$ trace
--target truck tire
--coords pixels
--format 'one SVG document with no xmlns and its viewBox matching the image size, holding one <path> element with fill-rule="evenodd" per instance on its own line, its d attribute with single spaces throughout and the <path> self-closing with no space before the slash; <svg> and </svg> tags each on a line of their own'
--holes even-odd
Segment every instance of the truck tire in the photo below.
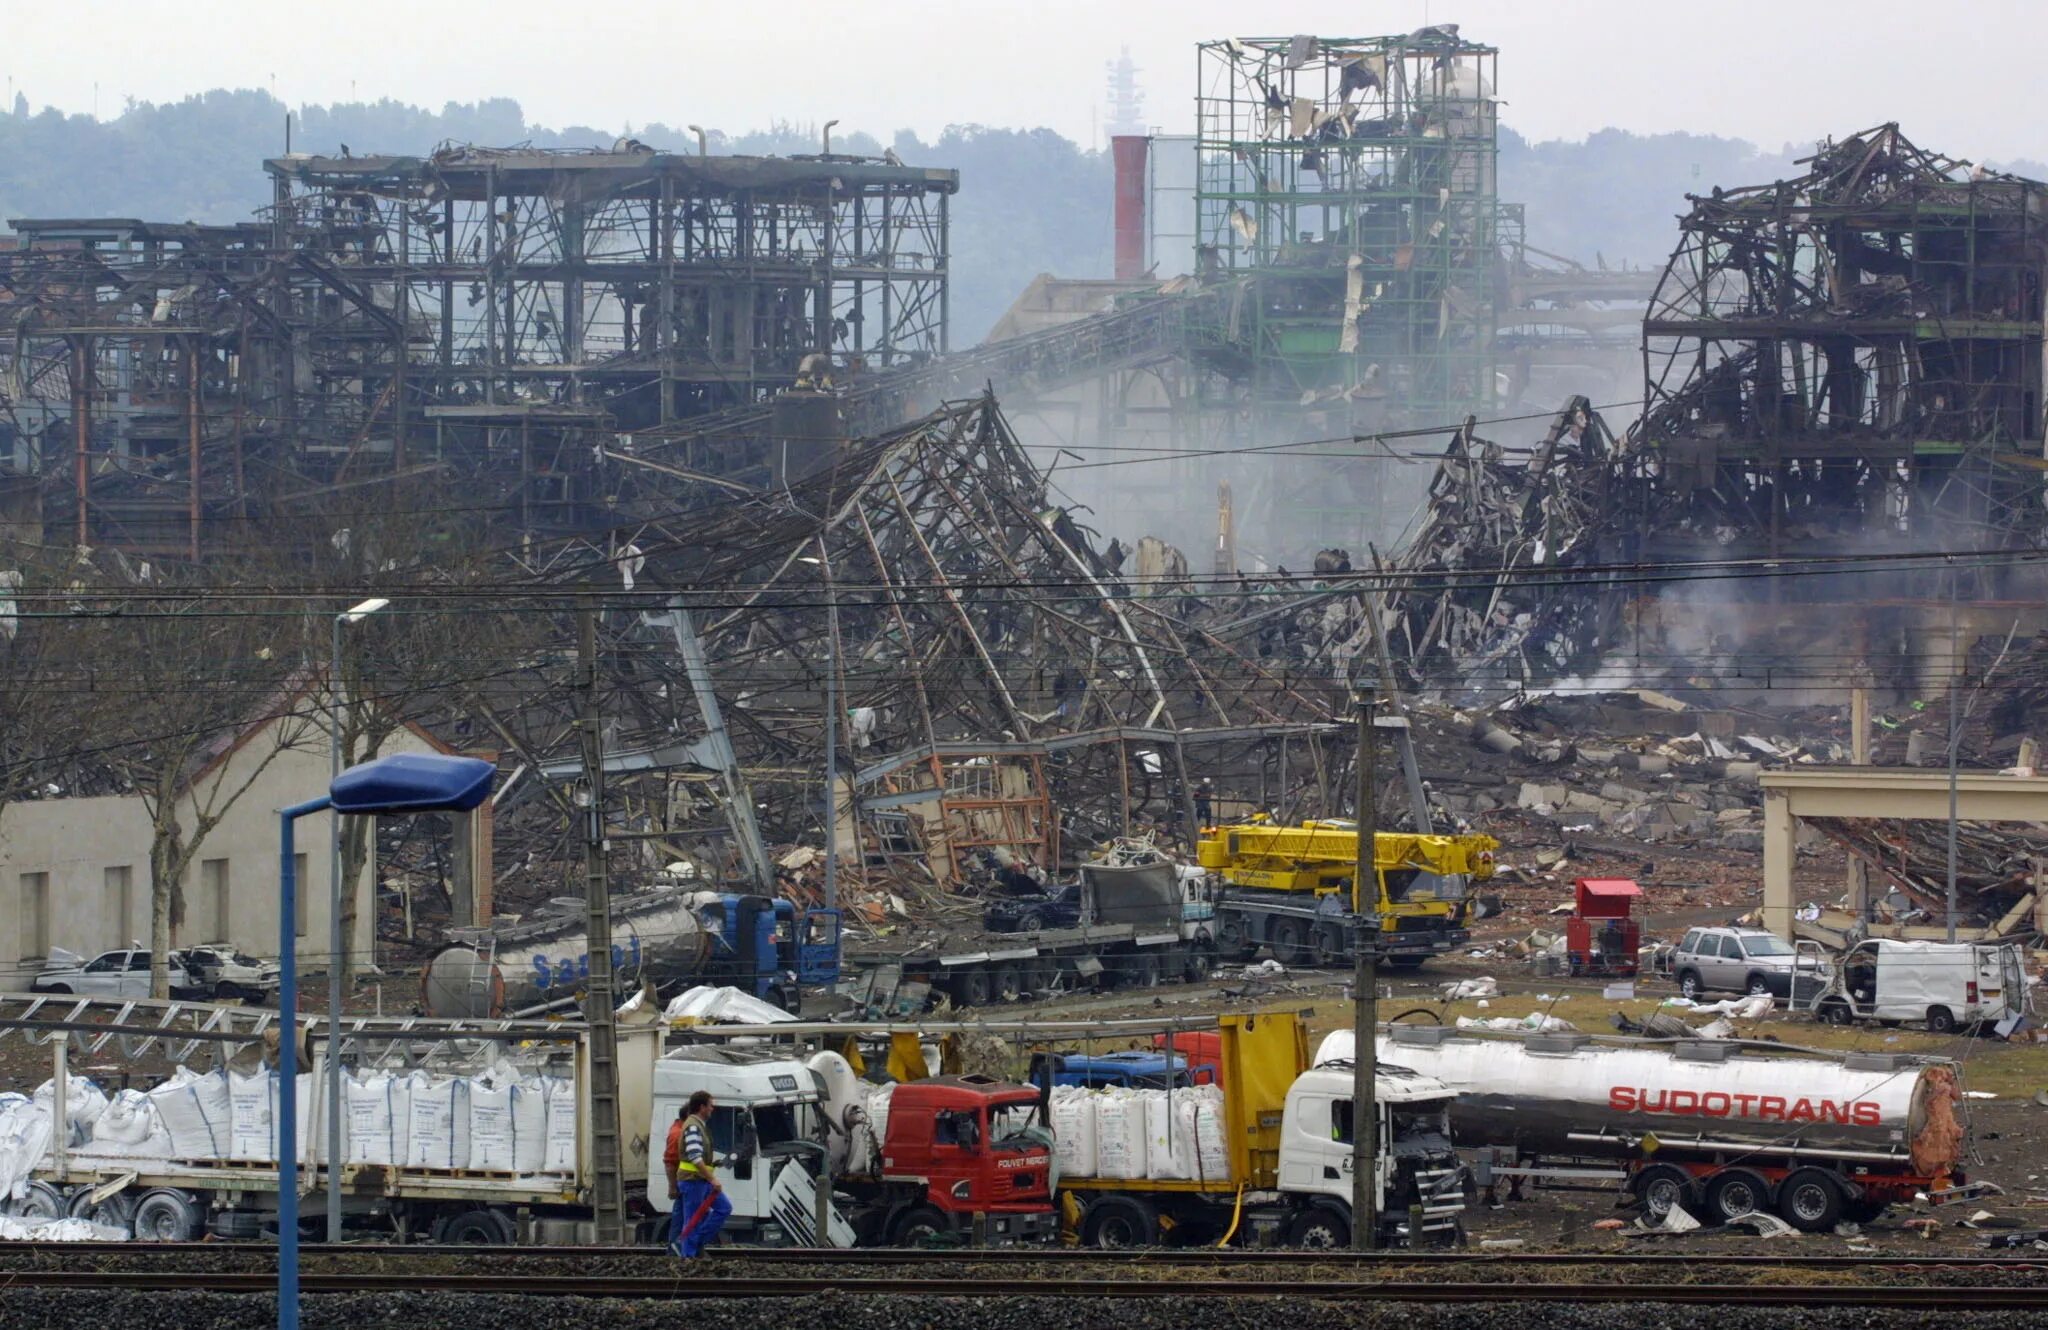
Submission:
<svg viewBox="0 0 2048 1330">
<path fill-rule="evenodd" d="M 899 1247 L 916 1247 L 925 1245 L 931 1238 L 948 1234 L 953 1230 L 943 1214 L 931 1206 L 915 1206 L 901 1214 L 890 1227 L 890 1244 Z"/>
<path fill-rule="evenodd" d="M 1402 971 L 1412 971 L 1421 968 L 1430 957 L 1425 954 L 1406 954 L 1387 957 L 1384 963 L 1391 969 Z"/>
<path fill-rule="evenodd" d="M 1234 912 L 1222 914 L 1218 921 L 1219 950 L 1222 956 L 1240 962 L 1252 960 L 1257 948 L 1257 941 L 1244 916 Z"/>
<path fill-rule="evenodd" d="M 1747 1169 L 1735 1168 L 1718 1173 L 1708 1184 L 1705 1195 L 1707 1218 L 1711 1223 L 1723 1223 L 1746 1214 L 1768 1210 L 1770 1206 L 1770 1190 L 1768 1182 L 1759 1174 Z"/>
<path fill-rule="evenodd" d="M 120 1192 L 96 1204 L 90 1199 L 95 1186 L 85 1185 L 73 1190 L 66 1207 L 67 1216 L 115 1228 L 132 1229 L 138 1196 L 131 1192 Z"/>
<path fill-rule="evenodd" d="M 1834 1175 L 1822 1169 L 1809 1167 L 1795 1170 L 1781 1183 L 1778 1206 L 1780 1216 L 1802 1232 L 1819 1233 L 1831 1231 L 1843 1216 L 1846 1202 L 1841 1187 Z"/>
<path fill-rule="evenodd" d="M 1846 1026 L 1852 1023 L 1854 1018 L 1852 1009 L 1848 1003 L 1839 999 L 1830 999 L 1822 1004 L 1819 1010 L 1819 1018 L 1825 1023 L 1841 1026 Z"/>
<path fill-rule="evenodd" d="M 1286 1236 L 1289 1247 L 1323 1250 L 1344 1250 L 1351 1246 L 1351 1227 L 1348 1214 L 1326 1206 L 1315 1206 L 1302 1210 L 1290 1224 Z"/>
<path fill-rule="evenodd" d="M 1150 1203 L 1136 1197 L 1112 1195 L 1097 1200 L 1088 1207 L 1082 1223 L 1082 1239 L 1085 1246 L 1112 1250 L 1158 1246 L 1160 1233 L 1157 1211 Z"/>
<path fill-rule="evenodd" d="M 962 1007 L 985 1006 L 990 1002 L 991 990 L 991 979 L 987 970 L 976 967 L 968 967 L 951 977 L 948 986 L 956 1006 Z"/>
<path fill-rule="evenodd" d="M 1946 1007 L 1937 1005 L 1927 1009 L 1926 1026 L 1929 1033 L 1940 1034 L 1952 1033 L 1957 1027 L 1957 1022 L 1952 1012 Z"/>
<path fill-rule="evenodd" d="M 1276 958 L 1284 965 L 1297 967 L 1307 964 L 1309 953 L 1306 941 L 1306 929 L 1303 921 L 1283 918 L 1275 922 L 1273 930 L 1273 950 Z"/>
<path fill-rule="evenodd" d="M 196 1240 L 203 1230 L 203 1213 L 188 1194 L 175 1189 L 159 1188 L 144 1193 L 136 1203 L 133 1222 L 133 1236 L 137 1242 L 184 1242 Z"/>
<path fill-rule="evenodd" d="M 480 1208 L 454 1214 L 436 1227 L 435 1241 L 445 1245 L 460 1246 L 511 1245 L 516 1238 L 516 1227 L 510 1215 L 496 1208 Z"/>
<path fill-rule="evenodd" d="M 1346 955 L 1345 941 L 1342 929 L 1336 924 L 1327 922 L 1315 925 L 1312 940 L 1314 963 L 1319 967 L 1333 967 L 1343 963 Z"/>
<path fill-rule="evenodd" d="M 1692 969 L 1684 969 L 1677 973 L 1676 980 L 1680 995 L 1690 1000 L 1696 999 L 1704 993 L 1705 989 L 1699 973 Z"/>
<path fill-rule="evenodd" d="M 1643 1209 L 1645 1216 L 1659 1224 L 1672 1209 L 1689 1209 L 1697 1194 L 1692 1176 L 1679 1166 L 1668 1164 L 1655 1164 L 1642 1169 L 1632 1181 L 1631 1186 Z"/>
<path fill-rule="evenodd" d="M 264 1216 L 258 1212 L 243 1210 L 221 1210 L 215 1212 L 208 1221 L 208 1232 L 213 1238 L 232 1241 L 254 1241 L 263 1237 Z"/>
<path fill-rule="evenodd" d="M 62 1193 L 50 1183 L 39 1180 L 27 1182 L 24 1194 L 17 1199 L 0 1202 L 0 1214 L 23 1219 L 59 1219 L 67 1216 L 67 1202 Z"/>
<path fill-rule="evenodd" d="M 1215 955 L 1213 950 L 1206 942 L 1198 941 L 1187 950 L 1183 974 L 1185 981 L 1189 983 L 1199 983 L 1205 981 L 1213 971 L 1215 962 Z"/>
<path fill-rule="evenodd" d="M 1159 958 L 1154 951 L 1144 949 L 1125 958 L 1122 986 L 1144 989 L 1155 987 L 1159 981 Z"/>
<path fill-rule="evenodd" d="M 991 978 L 991 998 L 1001 1002 L 1017 1001 L 1023 994 L 1027 986 L 1024 980 L 1021 966 L 1016 962 L 1001 962 L 994 967 Z"/>
</svg>

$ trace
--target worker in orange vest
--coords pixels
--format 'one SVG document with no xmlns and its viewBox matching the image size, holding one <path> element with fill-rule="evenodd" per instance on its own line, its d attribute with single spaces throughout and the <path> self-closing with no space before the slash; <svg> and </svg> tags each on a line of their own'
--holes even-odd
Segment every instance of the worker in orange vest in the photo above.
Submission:
<svg viewBox="0 0 2048 1330">
<path fill-rule="evenodd" d="M 672 1252 L 685 1259 L 697 1257 L 704 1246 L 713 1242 L 733 1210 L 716 1176 L 708 1123 L 714 1105 L 712 1095 L 706 1091 L 693 1092 L 669 1132 L 663 1155 L 664 1171 L 669 1180 L 672 1207 L 666 1242 Z"/>
</svg>

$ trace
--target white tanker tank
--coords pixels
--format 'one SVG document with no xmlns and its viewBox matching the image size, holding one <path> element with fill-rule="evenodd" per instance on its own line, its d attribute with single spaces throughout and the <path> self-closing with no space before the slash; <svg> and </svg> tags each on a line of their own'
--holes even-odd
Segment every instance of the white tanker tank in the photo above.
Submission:
<svg viewBox="0 0 2048 1330">
<path fill-rule="evenodd" d="M 422 1003 L 428 1015 L 443 1018 L 480 1018 L 535 1008 L 574 994 L 589 974 L 588 930 L 581 900 L 563 900 L 547 915 L 492 926 L 485 937 L 472 933 L 440 950 L 428 963 L 422 974 Z M 620 897 L 612 903 L 612 955 L 615 981 L 627 987 L 645 978 L 689 979 L 703 971 L 716 948 L 721 898 L 716 892 L 670 890 Z"/>
<path fill-rule="evenodd" d="M 1482 1037 L 1445 1027 L 1395 1026 L 1377 1039 L 1377 1058 L 1436 1078 L 1454 1089 L 1453 1138 L 1460 1147 L 1496 1147 L 1521 1159 L 1604 1158 L 1626 1163 L 1639 1190 L 1653 1169 L 1665 1175 L 1671 1201 L 1721 1219 L 1777 1201 L 1781 1213 L 1804 1229 L 1830 1227 L 1840 1215 L 1871 1214 L 1918 1191 L 1959 1184 L 1966 1126 L 1960 1115 L 1962 1096 L 1953 1065 L 1888 1055 L 1804 1056 L 1761 1053 L 1722 1040 L 1670 1044 L 1600 1044 L 1583 1034 Z M 1352 1030 L 1326 1036 L 1315 1061 L 1349 1060 L 1356 1045 Z"/>
<path fill-rule="evenodd" d="M 1771 1149 L 1870 1162 L 1911 1163 L 1915 1172 L 1936 1178 L 1958 1164 L 1963 1136 L 1955 1109 L 1961 1100 L 1952 1066 L 1881 1055 L 1851 1055 L 1841 1058 L 1752 1054 L 1721 1040 L 1671 1046 L 1594 1044 L 1588 1036 L 1551 1034 L 1508 1039 L 1468 1035 L 1443 1027 L 1410 1027 L 1383 1032 L 1378 1041 L 1378 1058 L 1435 1077 L 1459 1093 L 1453 1128 L 1459 1142 L 1511 1146 L 1532 1153 L 1637 1153 L 1642 1137 L 1653 1133 L 1661 1150 Z M 1349 1058 L 1356 1044 L 1351 1030 L 1329 1034 L 1317 1052 L 1317 1062 Z"/>
</svg>

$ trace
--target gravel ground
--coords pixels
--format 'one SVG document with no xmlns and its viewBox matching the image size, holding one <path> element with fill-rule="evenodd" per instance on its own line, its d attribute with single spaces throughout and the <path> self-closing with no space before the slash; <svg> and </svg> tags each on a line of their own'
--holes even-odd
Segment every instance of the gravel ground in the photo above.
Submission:
<svg viewBox="0 0 2048 1330">
<path fill-rule="evenodd" d="M 1588 1307 L 1559 1304 L 1450 1305 L 1293 1302 L 1116 1303 L 1111 1318 L 1103 1306 L 1083 1301 L 1030 1298 L 869 1298 L 854 1302 L 824 1297 L 657 1302 L 438 1294 L 315 1296 L 305 1301 L 302 1324 L 308 1330 L 351 1330 L 355 1327 L 402 1324 L 409 1330 L 558 1330 L 563 1325 L 685 1328 L 689 1330 L 785 1330 L 792 1325 L 827 1325 L 842 1330 L 1094 1330 L 1111 1320 L 1128 1330 L 1269 1330 L 1281 1316 L 1292 1330 L 1395 1326 L 1420 1330 L 1516 1330 L 1533 1324 L 1565 1330 L 1626 1330 L 1698 1320 L 1702 1309 L 1661 1309 L 1646 1304 Z M 274 1299 L 226 1294 L 51 1293 L 23 1288 L 0 1298 L 0 1330 L 38 1330 L 67 1325 L 119 1326 L 124 1330 L 267 1330 L 277 1324 Z M 1722 1308 L 1710 1312 L 1715 1330 L 1859 1330 L 1880 1325 L 1890 1330 L 1924 1326 L 1955 1330 L 2048 1326 L 2048 1313 L 1901 1312 Z"/>
</svg>

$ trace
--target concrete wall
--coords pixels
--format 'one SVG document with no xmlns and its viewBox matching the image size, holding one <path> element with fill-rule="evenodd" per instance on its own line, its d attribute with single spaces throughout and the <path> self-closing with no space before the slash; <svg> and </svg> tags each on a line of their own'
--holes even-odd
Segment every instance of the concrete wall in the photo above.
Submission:
<svg viewBox="0 0 2048 1330">
<path fill-rule="evenodd" d="M 151 821 L 139 796 L 16 801 L 0 811 L 0 991 L 23 991 L 41 966 L 45 945 L 88 955 L 149 938 Z M 188 837 L 198 809 L 212 807 L 261 772 L 202 841 L 184 882 L 186 921 L 172 935 L 176 947 L 223 940 L 255 955 L 277 954 L 279 809 L 326 793 L 331 757 L 323 728 L 289 719 L 256 732 L 199 778 L 180 806 Z M 329 955 L 330 815 L 299 818 L 296 841 L 301 860 L 298 953 L 303 966 L 324 969 Z M 351 951 L 366 957 L 373 937 L 374 916 L 367 888 L 375 866 L 368 863 L 353 888 L 359 902 Z M 423 735 L 403 728 L 384 743 L 383 754 L 435 751 Z"/>
</svg>

